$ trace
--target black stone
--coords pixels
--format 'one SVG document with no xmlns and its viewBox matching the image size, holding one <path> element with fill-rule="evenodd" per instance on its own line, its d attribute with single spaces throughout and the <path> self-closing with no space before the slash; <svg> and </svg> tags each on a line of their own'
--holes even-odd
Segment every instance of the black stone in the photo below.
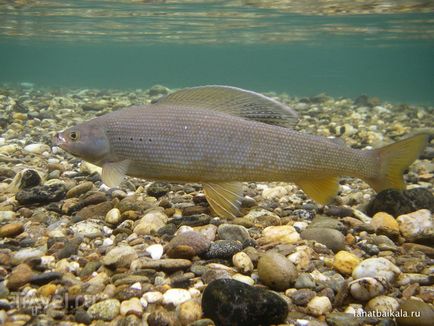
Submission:
<svg viewBox="0 0 434 326">
<path fill-rule="evenodd" d="M 73 255 L 76 255 L 78 251 L 78 248 L 83 239 L 79 238 L 76 238 L 74 239 L 65 241 L 64 246 L 63 248 L 56 252 L 56 256 L 59 260 L 64 258 L 68 258 Z"/>
<path fill-rule="evenodd" d="M 26 189 L 37 186 L 41 183 L 41 178 L 39 174 L 34 170 L 28 169 L 23 173 L 20 186 L 22 189 Z"/>
<path fill-rule="evenodd" d="M 55 184 L 47 186 L 38 186 L 28 189 L 24 189 L 20 191 L 16 194 L 16 199 L 20 205 L 42 204 L 59 201 L 65 197 L 66 193 L 66 187 L 62 184 Z"/>
<path fill-rule="evenodd" d="M 222 259 L 229 259 L 236 253 L 242 251 L 243 247 L 242 243 L 238 241 L 232 240 L 219 240 L 212 243 L 211 244 L 208 250 L 204 255 L 205 259 L 213 259 L 217 258 Z"/>
<path fill-rule="evenodd" d="M 421 209 L 429 209 L 430 211 L 434 211 L 434 197 L 428 189 L 420 188 L 415 188 L 408 190 L 404 190 L 388 189 L 378 193 L 374 199 L 367 205 L 367 213 L 370 217 L 381 211 L 388 213 L 396 217 L 400 215 L 409 213 Z"/>
<path fill-rule="evenodd" d="M 160 236 L 166 235 L 170 235 L 170 236 L 174 235 L 177 230 L 177 229 L 176 225 L 172 223 L 169 223 L 167 224 L 159 229 L 158 228 L 157 234 Z"/>
<path fill-rule="evenodd" d="M 79 323 L 86 324 L 84 325 L 88 325 L 90 324 L 92 320 L 90 316 L 85 310 L 81 309 L 77 309 L 77 310 L 74 317 L 76 322 Z"/>
<path fill-rule="evenodd" d="M 57 280 L 62 278 L 63 274 L 59 272 L 46 272 L 44 273 L 32 276 L 31 280 L 30 278 L 30 283 L 33 284 L 38 285 L 42 285 L 47 284 L 52 281 Z"/>
<path fill-rule="evenodd" d="M 178 227 L 185 225 L 194 227 L 195 226 L 201 226 L 210 224 L 211 217 L 205 214 L 198 214 L 196 215 L 184 216 L 180 218 L 175 218 L 169 221 L 174 224 Z"/>
<path fill-rule="evenodd" d="M 169 183 L 161 182 L 154 182 L 148 187 L 147 192 L 148 195 L 151 196 L 158 198 L 165 195 L 166 194 L 171 190 L 171 186 Z"/>
<path fill-rule="evenodd" d="M 269 325 L 283 323 L 288 313 L 288 306 L 285 300 L 278 295 L 268 290 L 253 287 L 241 282 L 231 279 L 219 279 L 210 283 L 204 291 L 202 298 L 202 307 L 205 317 L 212 319 L 217 326 L 229 326 L 233 325 L 242 326 L 250 326 Z"/>
<path fill-rule="evenodd" d="M 337 206 L 331 206 L 329 207 L 324 209 L 324 214 L 329 216 L 342 217 L 352 217 L 353 215 L 353 209 L 349 207 Z"/>
</svg>

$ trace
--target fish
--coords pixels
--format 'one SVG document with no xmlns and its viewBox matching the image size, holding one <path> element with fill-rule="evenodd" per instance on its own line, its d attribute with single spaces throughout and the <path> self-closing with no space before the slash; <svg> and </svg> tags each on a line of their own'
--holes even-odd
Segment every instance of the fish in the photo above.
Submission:
<svg viewBox="0 0 434 326">
<path fill-rule="evenodd" d="M 297 112 L 288 106 L 262 94 L 230 86 L 210 85 L 182 89 L 164 96 L 150 104 L 129 107 L 105 114 L 57 133 L 54 137 L 54 144 L 73 155 L 102 168 L 101 180 L 109 187 L 117 187 L 126 175 L 150 180 L 182 183 L 189 182 L 202 183 L 205 195 L 213 211 L 219 216 L 226 218 L 235 218 L 239 213 L 243 197 L 242 182 L 293 182 L 315 201 L 321 204 L 328 204 L 338 192 L 339 178 L 345 176 L 360 178 L 378 192 L 388 188 L 405 189 L 403 173 L 419 156 L 427 145 L 430 136 L 429 132 L 421 132 L 381 148 L 368 150 L 354 149 L 339 141 L 334 141 L 326 137 L 294 130 L 299 118 Z"/>
</svg>

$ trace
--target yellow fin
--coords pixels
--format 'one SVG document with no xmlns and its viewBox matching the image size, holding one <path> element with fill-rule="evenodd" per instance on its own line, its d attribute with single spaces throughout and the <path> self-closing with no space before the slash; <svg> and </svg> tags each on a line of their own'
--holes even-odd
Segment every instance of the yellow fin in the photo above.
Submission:
<svg viewBox="0 0 434 326">
<path fill-rule="evenodd" d="M 155 104 L 166 104 L 173 105 L 174 108 L 187 106 L 193 108 L 198 108 L 222 112 L 233 115 L 269 124 L 292 128 L 298 122 L 298 113 L 286 105 L 271 98 L 258 93 L 230 86 L 214 85 L 209 85 L 182 89 L 165 96 L 152 103 Z"/>
<path fill-rule="evenodd" d="M 317 202 L 321 204 L 326 204 L 330 202 L 336 194 L 339 188 L 338 183 L 338 177 L 327 177 L 319 178 L 303 180 L 298 180 L 297 183 L 302 189 L 305 193 Z"/>
<path fill-rule="evenodd" d="M 414 162 L 424 150 L 429 140 L 430 133 L 420 133 L 411 137 L 398 141 L 394 143 L 372 151 L 375 159 L 379 160 L 379 174 L 375 177 L 364 180 L 377 192 L 391 188 L 398 189 L 405 189 L 405 184 L 403 178 L 403 173 L 408 166 Z"/>
<path fill-rule="evenodd" d="M 243 195 L 242 183 L 238 182 L 225 182 L 221 183 L 207 183 L 203 184 L 204 192 L 209 203 L 211 207 L 217 215 L 222 217 L 229 218 L 234 218 L 238 215 Z"/>
<path fill-rule="evenodd" d="M 105 163 L 102 168 L 102 174 L 101 176 L 103 183 L 109 187 L 117 187 L 122 181 L 125 176 L 129 166 L 130 162 L 129 160 L 123 160 L 125 161 L 117 162 Z"/>
</svg>

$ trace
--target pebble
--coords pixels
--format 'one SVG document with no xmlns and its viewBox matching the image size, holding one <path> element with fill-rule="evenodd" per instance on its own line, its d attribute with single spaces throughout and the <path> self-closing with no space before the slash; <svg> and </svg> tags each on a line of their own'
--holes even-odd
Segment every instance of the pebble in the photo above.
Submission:
<svg viewBox="0 0 434 326">
<path fill-rule="evenodd" d="M 354 269 L 361 261 L 361 259 L 355 255 L 347 251 L 339 251 L 339 252 L 335 254 L 333 262 L 333 267 L 341 273 L 344 274 L 352 274 L 352 273 Z"/>
<path fill-rule="evenodd" d="M 221 224 L 218 228 L 217 232 L 218 232 L 219 239 L 224 240 L 233 240 L 238 241 L 242 243 L 246 242 L 245 241 L 250 239 L 250 236 L 247 230 L 244 226 L 231 224 Z"/>
<path fill-rule="evenodd" d="M 76 237 L 87 237 L 91 238 L 93 237 L 100 236 L 103 232 L 103 225 L 99 222 L 91 220 L 85 220 L 87 221 L 82 221 L 75 224 L 70 227 L 70 228 L 74 233 Z"/>
<path fill-rule="evenodd" d="M 0 227 L 0 237 L 14 237 L 20 234 L 24 231 L 24 225 L 21 223 L 9 223 L 11 224 L 7 224 Z"/>
<path fill-rule="evenodd" d="M 25 261 L 36 258 L 40 258 L 40 257 L 44 256 L 47 250 L 46 246 L 40 246 L 42 247 L 20 249 L 19 251 L 16 251 L 12 258 L 12 263 L 15 264 L 19 264 Z"/>
<path fill-rule="evenodd" d="M 38 274 L 31 277 L 30 282 L 32 284 L 39 285 L 43 285 L 53 281 L 58 280 L 62 278 L 63 274 L 58 272 L 43 272 L 45 273 Z"/>
<path fill-rule="evenodd" d="M 132 231 L 138 235 L 147 235 L 155 233 L 161 228 L 165 226 L 167 221 L 167 216 L 163 213 L 159 211 L 154 211 L 148 213 L 141 218 L 136 225 Z"/>
<path fill-rule="evenodd" d="M 9 275 L 7 279 L 7 284 L 8 289 L 13 291 L 17 290 L 22 286 L 29 282 L 33 276 L 33 272 L 29 265 L 22 263 L 15 267 Z"/>
<path fill-rule="evenodd" d="M 238 273 L 232 275 L 232 279 L 236 280 L 243 283 L 253 286 L 255 284 L 255 280 L 254 280 L 249 276 Z"/>
<path fill-rule="evenodd" d="M 284 290 L 290 287 L 295 281 L 298 275 L 297 270 L 293 263 L 288 260 L 285 256 L 276 252 L 270 251 L 263 255 L 259 260 L 257 269 L 258 271 L 259 277 L 262 283 L 275 290 Z"/>
<path fill-rule="evenodd" d="M 332 311 L 332 305 L 329 298 L 325 296 L 315 296 L 315 297 L 311 299 L 307 305 L 307 309 L 309 313 L 315 316 L 319 316 L 327 314 Z"/>
<path fill-rule="evenodd" d="M 433 324 L 434 316 L 434 308 L 425 302 L 413 299 L 408 300 L 404 300 L 400 303 L 399 307 L 399 311 L 402 311 L 402 316 L 397 317 L 396 320 L 398 326 L 430 326 Z"/>
<path fill-rule="evenodd" d="M 177 234 L 166 246 L 165 249 L 168 256 L 172 258 L 191 258 L 197 255 L 201 255 L 207 251 L 211 244 L 211 243 L 205 236 L 200 233 L 193 231 L 188 231 Z"/>
<path fill-rule="evenodd" d="M 297 243 L 301 239 L 299 234 L 293 226 L 287 225 L 281 226 L 270 226 L 265 228 L 262 232 L 262 237 L 258 240 L 264 244 L 270 243 L 291 244 Z"/>
<path fill-rule="evenodd" d="M 163 304 L 167 304 L 165 305 L 171 304 L 175 306 L 177 306 L 189 300 L 191 300 L 191 295 L 189 291 L 184 289 L 178 288 L 174 288 L 166 291 L 163 295 Z"/>
<path fill-rule="evenodd" d="M 283 197 L 283 196 L 287 195 L 288 192 L 287 189 L 281 186 L 277 186 L 272 188 L 264 189 L 262 193 L 262 197 L 267 200 L 270 200 Z"/>
<path fill-rule="evenodd" d="M 363 261 L 354 268 L 352 275 L 353 279 L 357 280 L 356 279 L 368 277 L 372 277 L 384 279 L 389 282 L 392 283 L 395 279 L 401 272 L 399 268 L 391 262 L 385 258 L 379 257 L 381 258 L 369 258 Z"/>
<path fill-rule="evenodd" d="M 430 211 L 426 209 L 422 209 L 414 212 L 398 216 L 397 220 L 399 224 L 399 229 L 402 235 L 409 241 L 415 241 L 420 239 L 424 239 L 429 237 L 434 238 L 434 224 L 432 216 Z"/>
<path fill-rule="evenodd" d="M 380 228 L 384 228 L 399 232 L 399 225 L 398 223 L 393 216 L 387 213 L 383 212 L 377 212 L 373 217 L 371 221 L 371 224 L 375 229 L 376 230 Z"/>
<path fill-rule="evenodd" d="M 149 246 L 144 250 L 150 254 L 152 259 L 157 260 L 161 258 L 163 254 L 164 250 L 163 246 L 160 244 L 154 244 Z"/>
<path fill-rule="evenodd" d="M 398 310 L 399 306 L 399 302 L 394 298 L 389 296 L 381 295 L 380 295 L 373 298 L 366 304 L 365 309 L 368 311 L 372 311 L 386 313 L 394 312 Z"/>
<path fill-rule="evenodd" d="M 121 213 L 119 209 L 117 208 L 112 208 L 112 209 L 108 211 L 105 217 L 105 221 L 110 224 L 115 225 L 119 224 L 121 221 Z"/>
<path fill-rule="evenodd" d="M 241 272 L 244 273 L 248 273 L 252 271 L 253 271 L 254 267 L 253 263 L 250 257 L 244 252 L 239 252 L 234 255 L 233 254 L 232 261 L 233 265 Z"/>
<path fill-rule="evenodd" d="M 18 192 L 15 197 L 19 204 L 23 205 L 42 204 L 59 201 L 65 197 L 66 191 L 64 184 L 60 183 L 55 183 L 57 184 L 49 185 L 38 186 L 28 189 L 23 189 Z"/>
<path fill-rule="evenodd" d="M 10 221 L 16 217 L 16 213 L 12 211 L 0 211 L 0 222 Z"/>
<path fill-rule="evenodd" d="M 92 320 L 99 320 L 110 321 L 119 315 L 120 311 L 120 302 L 116 299 L 107 299 L 96 303 L 90 306 L 87 312 Z"/>
<path fill-rule="evenodd" d="M 66 194 L 66 198 L 69 198 L 78 197 L 83 194 L 91 190 L 93 186 L 93 183 L 91 182 L 84 182 L 71 188 Z"/>
<path fill-rule="evenodd" d="M 145 257 L 134 260 L 131 264 L 130 269 L 133 271 L 141 269 L 153 269 L 166 271 L 171 272 L 179 270 L 183 270 L 189 268 L 192 264 L 191 260 L 183 259 L 163 259 L 155 260 Z"/>
<path fill-rule="evenodd" d="M 210 318 L 218 325 L 234 325 L 241 326 L 266 325 L 283 323 L 288 313 L 288 306 L 285 300 L 278 295 L 271 291 L 259 288 L 256 288 L 232 279 L 219 279 L 210 283 L 204 291 L 202 297 L 202 308 L 204 317 Z"/>
<path fill-rule="evenodd" d="M 103 264 L 108 266 L 123 267 L 129 267 L 132 261 L 138 258 L 138 255 L 134 248 L 126 245 L 115 247 L 112 249 L 103 257 L 102 262 Z"/>
<path fill-rule="evenodd" d="M 353 281 L 349 283 L 349 289 L 352 296 L 356 299 L 362 301 L 367 301 L 374 297 L 375 297 L 384 293 L 386 289 L 382 282 L 372 277 L 363 277 L 365 278 L 360 278 Z"/>
<path fill-rule="evenodd" d="M 34 154 L 41 154 L 44 152 L 50 152 L 51 148 L 47 145 L 42 143 L 34 143 L 36 144 L 31 144 L 27 145 L 24 147 L 24 151 Z"/>
<path fill-rule="evenodd" d="M 328 248 L 335 252 L 337 252 L 345 249 L 345 239 L 344 235 L 340 232 L 334 229 L 324 228 L 309 228 L 301 232 L 301 238 L 308 240 L 313 240 L 324 245 Z"/>
<path fill-rule="evenodd" d="M 120 314 L 125 316 L 131 314 L 133 314 L 137 316 L 137 317 L 141 317 L 143 313 L 143 307 L 141 303 L 139 298 L 133 297 L 133 298 L 121 302 L 120 309 Z"/>
<path fill-rule="evenodd" d="M 307 305 L 310 301 L 310 300 L 316 296 L 316 292 L 312 290 L 308 289 L 299 289 L 301 290 L 296 290 L 291 294 L 290 295 L 291 301 L 295 304 L 299 306 L 303 306 Z"/>
<path fill-rule="evenodd" d="M 207 259 L 212 259 L 216 258 L 225 259 L 230 259 L 235 254 L 243 250 L 243 246 L 239 241 L 229 240 L 218 240 L 210 244 L 208 251 L 203 255 Z"/>
<path fill-rule="evenodd" d="M 186 326 L 198 320 L 202 317 L 202 308 L 200 303 L 195 300 L 190 300 L 180 304 L 177 308 L 177 314 L 178 318 L 182 325 Z"/>
</svg>

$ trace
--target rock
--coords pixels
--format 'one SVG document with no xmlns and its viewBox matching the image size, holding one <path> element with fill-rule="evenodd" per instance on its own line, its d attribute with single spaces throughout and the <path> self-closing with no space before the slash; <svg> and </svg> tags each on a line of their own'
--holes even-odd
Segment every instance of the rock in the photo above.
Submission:
<svg viewBox="0 0 434 326">
<path fill-rule="evenodd" d="M 262 191 L 262 197 L 267 200 L 277 199 L 287 195 L 288 192 L 287 189 L 281 186 L 276 186 L 278 187 L 268 188 Z"/>
<path fill-rule="evenodd" d="M 341 273 L 344 274 L 351 274 L 356 266 L 361 262 L 361 259 L 359 258 L 355 255 L 347 251 L 340 251 L 335 255 L 333 263 L 333 267 Z"/>
<path fill-rule="evenodd" d="M 315 297 L 316 293 L 315 291 L 308 289 L 302 289 L 295 291 L 290 297 L 292 302 L 296 305 L 300 306 L 304 306 L 308 304 L 311 299 Z"/>
<path fill-rule="evenodd" d="M 327 314 L 332 311 L 332 305 L 329 298 L 325 296 L 315 296 L 315 297 L 311 299 L 307 305 L 308 312 L 311 314 L 315 316 L 319 316 Z"/>
<path fill-rule="evenodd" d="M 65 197 L 66 191 L 65 184 L 57 183 L 52 185 L 46 186 L 38 186 L 28 189 L 23 189 L 19 191 L 16 195 L 16 199 L 20 205 L 44 204 L 59 201 Z"/>
<path fill-rule="evenodd" d="M 198 320 L 202 317 L 202 308 L 200 303 L 196 301 L 192 300 L 183 303 L 178 306 L 177 312 L 178 318 L 181 323 L 181 324 L 186 326 Z"/>
<path fill-rule="evenodd" d="M 190 267 L 193 263 L 189 260 L 183 259 L 167 259 L 153 260 L 149 258 L 143 257 L 145 258 L 140 258 L 132 262 L 130 268 L 133 271 L 141 269 L 150 269 L 161 270 L 169 272 L 180 270 L 184 270 Z"/>
<path fill-rule="evenodd" d="M 80 184 L 75 186 L 69 190 L 66 194 L 66 198 L 69 198 L 78 197 L 83 194 L 91 190 L 93 186 L 93 183 L 88 181 L 86 182 L 80 183 Z"/>
<path fill-rule="evenodd" d="M 120 306 L 120 313 L 125 316 L 131 314 L 133 314 L 139 317 L 141 317 L 143 313 L 143 307 L 139 299 L 135 297 L 132 298 L 124 301 L 123 301 Z"/>
<path fill-rule="evenodd" d="M 221 240 L 235 240 L 240 242 L 243 243 L 247 240 L 250 240 L 250 236 L 246 228 L 240 225 L 228 224 L 221 224 L 218 228 L 218 235 Z"/>
<path fill-rule="evenodd" d="M 32 248 L 33 247 L 21 249 L 19 251 L 15 252 L 14 256 L 12 258 L 12 263 L 15 264 L 19 264 L 28 260 L 41 257 L 44 256 L 47 250 L 46 246 L 40 246 L 42 247 Z"/>
<path fill-rule="evenodd" d="M 386 258 L 381 257 L 379 258 L 369 258 L 363 261 L 353 269 L 352 276 L 354 280 L 367 277 L 373 277 L 386 280 L 391 283 L 395 280 L 396 276 L 401 273 L 400 269 Z"/>
<path fill-rule="evenodd" d="M 197 255 L 200 255 L 206 252 L 210 246 L 211 242 L 202 234 L 194 231 L 188 231 L 177 234 L 166 246 L 165 249 L 168 256 L 172 258 L 191 258 Z"/>
<path fill-rule="evenodd" d="M 80 238 L 74 238 L 64 242 L 64 247 L 57 251 L 55 255 L 59 260 L 64 258 L 68 258 L 72 256 L 77 254 L 80 243 L 81 245 L 82 239 Z"/>
<path fill-rule="evenodd" d="M 233 275 L 232 274 L 232 279 L 236 280 L 249 285 L 253 286 L 255 283 L 255 281 L 250 277 L 249 276 L 237 273 Z"/>
<path fill-rule="evenodd" d="M 91 220 L 87 220 L 76 223 L 69 228 L 74 232 L 75 236 L 80 237 L 95 237 L 101 235 L 103 232 L 103 225 L 99 222 Z"/>
<path fill-rule="evenodd" d="M 177 306 L 187 301 L 191 300 L 191 295 L 189 291 L 184 289 L 178 288 L 174 288 L 166 291 L 163 295 L 163 304 L 171 304 L 175 306 Z"/>
<path fill-rule="evenodd" d="M 101 217 L 105 217 L 108 212 L 113 208 L 113 204 L 112 203 L 108 201 L 104 201 L 99 203 L 95 205 L 90 205 L 83 208 L 79 210 L 76 214 L 78 216 L 85 220 L 93 218 Z"/>
<path fill-rule="evenodd" d="M 297 289 L 301 289 L 305 288 L 310 289 L 315 289 L 316 287 L 316 283 L 314 279 L 310 274 L 306 273 L 302 273 L 296 279 L 294 287 Z"/>
<path fill-rule="evenodd" d="M 29 265 L 22 263 L 15 267 L 11 273 L 9 275 L 7 279 L 7 284 L 6 284 L 9 290 L 15 291 L 19 289 L 19 288 L 29 282 L 33 275 L 33 272 Z"/>
<path fill-rule="evenodd" d="M 144 250 L 150 254 L 152 259 L 156 259 L 157 260 L 161 258 L 163 254 L 164 250 L 163 246 L 160 244 L 154 244 L 149 246 Z"/>
<path fill-rule="evenodd" d="M 207 252 L 203 256 L 207 259 L 213 259 L 217 258 L 224 259 L 228 259 L 232 258 L 232 256 L 238 252 L 242 251 L 243 247 L 239 241 L 227 240 L 217 240 L 219 241 L 212 242 Z"/>
<path fill-rule="evenodd" d="M 24 147 L 24 151 L 34 154 L 41 154 L 44 152 L 50 152 L 50 146 L 47 145 L 42 143 L 36 143 L 34 144 L 30 144 Z"/>
<path fill-rule="evenodd" d="M 393 216 L 387 213 L 383 212 L 377 212 L 373 217 L 371 221 L 371 224 L 375 229 L 376 230 L 380 228 L 390 229 L 394 231 L 398 231 L 399 233 L 399 225 L 398 223 Z"/>
<path fill-rule="evenodd" d="M 91 323 L 92 320 L 87 312 L 81 309 L 77 309 L 74 316 L 75 320 L 75 322 L 87 325 Z"/>
<path fill-rule="evenodd" d="M 324 228 L 329 229 L 334 229 L 343 232 L 347 229 L 346 228 L 344 224 L 335 218 L 333 218 L 326 216 L 316 216 L 309 225 L 308 227 L 309 229 L 313 228 L 317 228 L 324 229 Z"/>
<path fill-rule="evenodd" d="M 99 320 L 110 321 L 119 315 L 120 311 L 120 302 L 116 299 L 107 299 L 94 304 L 90 306 L 87 312 L 92 320 Z"/>
<path fill-rule="evenodd" d="M 239 252 L 234 255 L 233 254 L 232 260 L 233 264 L 237 269 L 243 273 L 247 273 L 253 271 L 254 267 L 253 263 L 249 256 L 244 252 Z"/>
<path fill-rule="evenodd" d="M 375 311 L 378 316 L 378 312 L 384 313 L 388 313 L 397 311 L 399 307 L 399 303 L 395 298 L 388 296 L 381 295 L 371 299 L 366 305 L 365 309 L 368 311 Z"/>
<path fill-rule="evenodd" d="M 149 304 L 162 302 L 163 298 L 163 294 L 161 292 L 155 291 L 151 291 L 143 294 L 143 297 Z"/>
<path fill-rule="evenodd" d="M 0 222 L 10 221 L 16 217 L 16 213 L 12 211 L 0 211 Z"/>
<path fill-rule="evenodd" d="M 105 217 L 105 221 L 110 224 L 115 225 L 119 224 L 121 221 L 121 215 L 120 210 L 116 208 L 113 208 L 109 211 L 108 211 Z"/>
<path fill-rule="evenodd" d="M 153 207 L 153 204 L 146 201 L 138 200 L 137 196 L 133 195 L 134 196 L 129 196 L 121 200 L 118 205 L 117 208 L 123 213 L 127 211 L 136 211 L 143 212 Z M 167 221 L 167 215 L 165 218 L 159 214 L 163 214 L 161 212 L 157 210 L 153 211 L 147 213 L 149 214 L 151 213 L 158 216 L 161 220 L 166 221 Z"/>
<path fill-rule="evenodd" d="M 22 172 L 22 177 L 20 183 L 20 188 L 22 189 L 26 189 L 31 188 L 37 186 L 42 182 L 41 177 L 37 171 L 29 169 L 27 169 Z"/>
<path fill-rule="evenodd" d="M 433 324 L 434 316 L 434 311 L 432 307 L 428 304 L 422 301 L 412 299 L 402 301 L 399 307 L 399 311 L 403 312 L 396 319 L 398 326 L 429 326 Z"/>
<path fill-rule="evenodd" d="M 293 244 L 297 242 L 301 239 L 300 234 L 296 231 L 294 227 L 287 225 L 281 226 L 270 226 L 265 228 L 262 232 L 262 237 L 258 241 L 264 244 L 272 243 L 289 244 Z"/>
<path fill-rule="evenodd" d="M 274 218 L 276 220 L 280 220 L 280 217 L 274 213 L 271 212 L 265 209 L 259 207 L 255 207 L 251 209 L 248 214 L 243 217 L 244 218 L 253 222 L 257 222 L 259 218 L 266 216 L 270 216 Z"/>
<path fill-rule="evenodd" d="M 327 323 L 327 325 L 336 326 L 361 326 L 366 325 L 368 321 L 365 321 L 365 318 L 359 317 L 355 318 L 356 311 L 352 311 L 351 313 L 337 312 L 333 312 L 327 315 L 326 319 Z"/>
<path fill-rule="evenodd" d="M 434 258 L 434 248 L 432 248 L 432 247 L 414 243 L 404 243 L 402 246 L 402 248 L 409 252 L 414 251 L 418 251 L 422 252 L 431 258 Z"/>
<path fill-rule="evenodd" d="M 402 190 L 388 189 L 380 192 L 375 197 L 368 205 L 367 210 L 368 215 L 372 216 L 378 212 L 386 212 L 396 217 L 397 216 L 410 213 L 422 209 L 427 209 L 434 212 L 434 197 L 429 190 L 422 188 L 414 188 L 407 190 Z"/>
<path fill-rule="evenodd" d="M 38 290 L 38 293 L 43 296 L 46 297 L 50 297 L 55 294 L 55 293 L 57 289 L 57 285 L 55 284 L 53 284 L 49 283 L 51 284 L 46 284 L 41 286 Z"/>
<path fill-rule="evenodd" d="M 45 272 L 40 274 L 39 274 L 31 277 L 30 282 L 32 284 L 38 285 L 42 285 L 46 284 L 55 280 L 59 280 L 62 278 L 63 274 L 59 272 Z"/>
<path fill-rule="evenodd" d="M 163 196 L 168 193 L 171 189 L 171 185 L 169 183 L 163 182 L 154 182 L 147 188 L 147 192 L 148 196 L 150 196 L 158 198 Z"/>
<path fill-rule="evenodd" d="M 24 231 L 24 225 L 21 223 L 9 223 L 11 224 L 7 224 L 0 227 L 0 237 L 14 237 L 20 234 Z"/>
<path fill-rule="evenodd" d="M 167 87 L 160 85 L 156 84 L 158 85 L 153 85 L 148 91 L 149 96 L 154 97 L 158 96 L 167 95 L 170 91 Z"/>
<path fill-rule="evenodd" d="M 434 224 L 432 216 L 430 211 L 426 209 L 422 209 L 408 214 L 400 215 L 397 219 L 399 225 L 399 229 L 402 235 L 409 241 L 414 241 L 422 239 L 434 238 Z"/>
<path fill-rule="evenodd" d="M 352 296 L 356 299 L 362 301 L 367 301 L 375 297 L 384 293 L 386 289 L 382 282 L 374 278 L 370 277 L 363 277 L 365 278 L 360 278 L 353 281 L 348 284 L 349 290 Z"/>
<path fill-rule="evenodd" d="M 143 216 L 138 222 L 132 231 L 138 235 L 149 235 L 157 232 L 161 228 L 165 226 L 167 221 L 167 216 L 163 213 L 159 211 L 152 211 Z"/>
<path fill-rule="evenodd" d="M 208 225 L 194 227 L 193 230 L 205 236 L 208 240 L 213 241 L 215 240 L 217 230 L 217 226 L 216 226 L 212 224 L 206 224 Z"/>
<path fill-rule="evenodd" d="M 340 232 L 334 229 L 324 228 L 309 228 L 301 232 L 302 239 L 309 240 L 314 240 L 324 245 L 328 248 L 335 252 L 345 249 L 345 239 L 344 235 Z"/>
<path fill-rule="evenodd" d="M 121 245 L 123 246 L 116 247 L 112 249 L 103 257 L 102 262 L 103 264 L 108 266 L 123 267 L 129 267 L 132 261 L 138 258 L 138 255 L 134 248 L 126 245 Z"/>
<path fill-rule="evenodd" d="M 211 282 L 203 292 L 202 301 L 202 308 L 205 316 L 211 319 L 218 325 L 257 326 L 283 323 L 288 313 L 288 307 L 286 302 L 278 295 L 270 291 L 253 287 L 231 279 L 222 279 Z"/>
<path fill-rule="evenodd" d="M 284 290 L 290 287 L 295 281 L 297 277 L 297 270 L 295 266 L 284 256 L 276 252 L 269 251 L 259 259 L 257 270 L 261 281 L 261 282 L 271 288 L 277 290 Z"/>
</svg>

